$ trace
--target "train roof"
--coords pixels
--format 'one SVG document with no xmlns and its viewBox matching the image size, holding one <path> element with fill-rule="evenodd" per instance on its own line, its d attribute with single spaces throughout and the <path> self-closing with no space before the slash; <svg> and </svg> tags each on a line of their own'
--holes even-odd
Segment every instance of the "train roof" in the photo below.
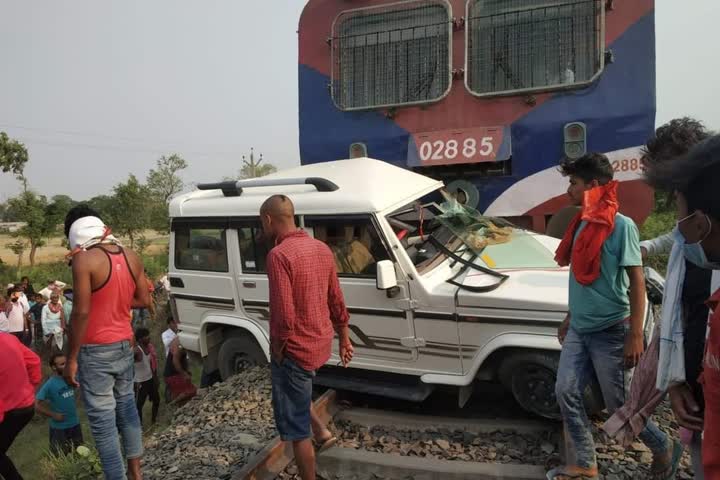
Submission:
<svg viewBox="0 0 720 480">
<path fill-rule="evenodd" d="M 185 217 L 201 218 L 208 217 L 233 217 L 256 216 L 263 202 L 272 194 L 285 194 L 293 201 L 297 213 L 302 215 L 375 213 L 402 206 L 443 186 L 441 182 L 379 160 L 367 158 L 350 159 L 301 166 L 281 171 L 259 179 L 237 182 L 238 189 L 234 192 L 223 191 L 220 187 L 201 186 L 207 190 L 198 190 L 176 197 L 170 204 L 169 213 L 172 218 Z M 309 184 L 318 180 L 337 188 L 332 191 Z"/>
</svg>

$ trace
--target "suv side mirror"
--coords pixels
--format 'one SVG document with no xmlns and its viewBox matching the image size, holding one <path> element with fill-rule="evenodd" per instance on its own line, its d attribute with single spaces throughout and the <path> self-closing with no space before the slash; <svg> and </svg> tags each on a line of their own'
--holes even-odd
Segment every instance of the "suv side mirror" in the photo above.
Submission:
<svg viewBox="0 0 720 480">
<path fill-rule="evenodd" d="M 377 270 L 376 285 L 377 289 L 389 291 L 397 287 L 397 280 L 394 263 L 389 260 L 381 260 L 376 264 Z"/>
</svg>

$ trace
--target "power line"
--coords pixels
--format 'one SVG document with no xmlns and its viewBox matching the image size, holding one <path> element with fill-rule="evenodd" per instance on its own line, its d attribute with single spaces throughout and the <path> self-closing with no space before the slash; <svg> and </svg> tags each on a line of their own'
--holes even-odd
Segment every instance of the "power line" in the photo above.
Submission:
<svg viewBox="0 0 720 480">
<path fill-rule="evenodd" d="M 63 146 L 75 146 L 83 148 L 94 148 L 110 150 L 116 149 L 118 150 L 125 149 L 129 151 L 138 151 L 167 153 L 167 150 L 180 149 L 188 153 L 207 155 L 217 154 L 218 155 L 238 155 L 243 148 L 239 146 L 228 146 L 233 149 L 237 148 L 237 151 L 204 151 L 200 152 L 187 150 L 186 147 L 195 148 L 199 147 L 204 149 L 205 145 L 192 145 L 186 142 L 175 140 L 156 140 L 144 138 L 107 135 L 95 132 L 87 132 L 49 128 L 33 127 L 10 124 L 11 123 L 0 123 L 0 127 L 39 132 L 58 135 L 92 137 L 120 141 L 124 141 L 145 144 L 138 147 L 122 145 L 121 146 L 96 143 L 80 142 L 70 142 L 62 140 L 51 140 L 28 137 L 28 141 L 41 144 Z M 158 149 L 157 144 L 161 144 L 166 146 L 166 148 Z M 146 145 L 150 142 L 153 146 Z"/>
</svg>

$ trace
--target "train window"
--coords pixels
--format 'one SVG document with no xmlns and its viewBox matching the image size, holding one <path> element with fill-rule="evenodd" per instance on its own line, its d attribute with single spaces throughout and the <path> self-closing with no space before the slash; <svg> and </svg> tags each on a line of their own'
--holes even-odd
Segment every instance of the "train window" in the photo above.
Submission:
<svg viewBox="0 0 720 480">
<path fill-rule="evenodd" d="M 469 0 L 467 8 L 468 20 L 467 24 L 466 81 L 467 88 L 475 95 L 507 94 L 522 91 L 543 90 L 588 84 L 602 71 L 604 58 L 604 0 L 545 0 L 541 2 L 534 0 Z"/>
<path fill-rule="evenodd" d="M 413 0 L 385 6 L 354 9 L 342 13 L 334 23 L 332 39 L 332 96 L 337 107 L 343 110 L 354 110 L 427 103 L 441 99 L 449 92 L 451 81 L 451 16 L 448 4 L 442 0 Z"/>
</svg>

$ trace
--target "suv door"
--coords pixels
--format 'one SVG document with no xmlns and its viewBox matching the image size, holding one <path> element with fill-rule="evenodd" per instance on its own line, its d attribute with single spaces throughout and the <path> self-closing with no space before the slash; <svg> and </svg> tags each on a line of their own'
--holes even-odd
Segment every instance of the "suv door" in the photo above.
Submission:
<svg viewBox="0 0 720 480">
<path fill-rule="evenodd" d="M 354 365 L 367 364 L 377 364 L 378 360 L 402 363 L 414 362 L 417 358 L 417 346 L 413 345 L 414 333 L 412 318 L 409 311 L 411 305 L 407 280 L 398 272 L 399 291 L 391 298 L 382 290 L 376 288 L 376 266 L 378 261 L 392 259 L 388 249 L 380 234 L 375 221 L 371 215 L 353 215 L 349 216 L 304 216 L 304 228 L 317 239 L 327 244 L 333 252 L 340 282 L 350 315 L 350 335 L 355 348 Z M 337 354 L 337 341 L 332 347 Z"/>
<path fill-rule="evenodd" d="M 269 335 L 269 289 L 266 268 L 266 257 L 269 250 L 267 245 L 262 236 L 262 228 L 259 218 L 251 218 L 243 220 L 232 220 L 231 228 L 236 229 L 239 247 L 240 267 L 236 272 L 236 282 L 241 306 L 247 318 L 254 321 Z"/>
</svg>

